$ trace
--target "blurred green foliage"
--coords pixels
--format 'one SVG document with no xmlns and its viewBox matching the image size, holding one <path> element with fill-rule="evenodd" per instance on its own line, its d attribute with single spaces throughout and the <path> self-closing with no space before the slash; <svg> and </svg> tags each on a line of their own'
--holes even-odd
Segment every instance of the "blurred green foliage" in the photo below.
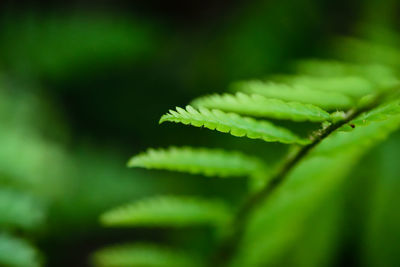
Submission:
<svg viewBox="0 0 400 267">
<path fill-rule="evenodd" d="M 207 255 L 212 236 L 209 229 L 184 229 L 184 237 L 177 232 L 150 229 L 136 230 L 102 229 L 98 222 L 99 215 L 110 208 L 154 194 L 191 194 L 203 197 L 222 197 L 229 203 L 240 203 L 244 196 L 245 181 L 209 180 L 161 171 L 151 172 L 128 169 L 124 166 L 129 157 L 149 146 L 188 145 L 240 149 L 273 162 L 286 152 L 284 146 L 237 139 L 199 130 L 160 126 L 156 122 L 167 109 L 187 102 L 202 93 L 220 92 L 234 80 L 263 79 L 272 72 L 292 71 L 292 62 L 303 57 L 332 57 L 354 63 L 369 63 L 398 69 L 400 60 L 398 48 L 400 37 L 396 35 L 399 4 L 394 0 L 344 1 L 279 1 L 237 1 L 223 4 L 217 15 L 208 17 L 206 1 L 199 10 L 207 18 L 194 25 L 146 11 L 133 4 L 131 9 L 106 8 L 88 10 L 78 5 L 44 9 L 26 5 L 26 9 L 3 5 L 0 27 L 0 266 L 38 266 L 42 261 L 49 266 L 86 266 L 93 251 L 107 244 L 129 241 L 154 241 L 162 244 L 169 240 L 176 245 L 188 247 Z M 399 265 L 400 221 L 398 207 L 400 187 L 398 165 L 400 137 L 397 132 L 381 146 L 369 153 L 347 176 L 346 195 L 337 196 L 311 217 L 288 253 L 286 266 L 356 265 L 363 266 L 395 266 Z M 338 37 L 349 33 L 355 39 Z M 157 5 L 156 1 L 150 1 L 148 5 Z"/>
</svg>

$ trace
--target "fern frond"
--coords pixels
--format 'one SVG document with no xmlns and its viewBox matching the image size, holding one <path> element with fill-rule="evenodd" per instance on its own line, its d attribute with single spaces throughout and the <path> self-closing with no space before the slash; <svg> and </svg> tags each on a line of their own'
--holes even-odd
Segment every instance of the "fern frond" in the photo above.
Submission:
<svg viewBox="0 0 400 267">
<path fill-rule="evenodd" d="M 371 123 L 367 123 L 363 125 L 364 127 L 356 127 L 352 129 L 350 134 L 348 131 L 339 131 L 334 134 L 330 140 L 330 142 L 325 142 L 320 144 L 314 151 L 314 153 L 323 156 L 328 157 L 337 154 L 341 153 L 350 147 L 357 143 L 359 148 L 368 147 L 380 142 L 381 141 L 386 139 L 389 134 L 396 130 L 399 126 L 400 119 L 399 114 L 395 114 L 391 115 L 388 115 L 386 120 L 378 121 Z"/>
<path fill-rule="evenodd" d="M 0 226 L 7 228 L 19 228 L 27 230 L 34 228 L 41 224 L 44 220 L 45 214 L 43 205 L 36 199 L 26 194 L 22 193 L 12 190 L 8 189 L 0 188 Z"/>
<path fill-rule="evenodd" d="M 344 126 L 330 138 L 330 142 L 322 142 L 313 152 L 321 155 L 330 156 L 333 154 L 341 152 L 345 149 L 352 146 L 354 144 L 358 144 L 359 147 L 365 147 L 372 146 L 373 144 L 383 140 L 391 133 L 399 127 L 400 117 L 400 104 L 398 99 L 397 101 L 393 101 L 383 104 L 372 110 L 363 114 L 356 119 L 350 122 L 354 128 L 353 128 L 348 125 Z M 367 126 L 365 127 L 357 127 L 359 126 Z M 346 132 L 351 131 L 351 134 Z"/>
<path fill-rule="evenodd" d="M 217 109 L 229 112 L 233 112 L 241 114 L 259 117 L 267 117 L 277 119 L 286 119 L 296 121 L 303 121 L 322 122 L 330 119 L 329 113 L 314 105 L 297 102 L 287 102 L 277 99 L 272 99 L 259 95 L 249 95 L 239 92 L 234 95 L 230 94 L 226 94 L 220 95 L 216 94 L 209 96 L 201 97 L 193 101 L 192 105 L 197 108 L 202 107 L 210 109 Z"/>
<path fill-rule="evenodd" d="M 8 234 L 4 233 L 0 233 L 0 266 L 19 267 L 37 267 L 41 266 L 40 262 L 40 256 L 37 250 L 33 247 L 26 241 L 22 239 L 14 237 Z"/>
<path fill-rule="evenodd" d="M 230 151 L 225 151 L 221 149 L 191 148 L 192 147 L 171 147 L 167 149 L 149 149 L 145 152 L 131 158 L 128 163 L 128 167 L 142 167 L 150 169 L 164 169 L 174 171 L 186 172 L 194 174 L 202 174 L 206 176 L 217 176 L 221 177 L 234 176 L 244 176 L 251 175 L 261 170 L 265 169 L 261 161 L 256 158 L 248 156 L 238 152 Z"/>
<path fill-rule="evenodd" d="M 379 43 L 372 42 L 351 37 L 338 37 L 336 41 L 335 49 L 339 56 L 343 59 L 363 64 L 367 63 L 374 63 L 386 65 L 396 68 L 400 67 L 399 66 L 400 58 L 400 51 L 397 46 L 393 46 Z"/>
<path fill-rule="evenodd" d="M 295 87 L 301 87 L 330 92 L 336 92 L 356 98 L 358 98 L 374 92 L 377 90 L 375 85 L 369 81 L 361 77 L 357 76 L 326 77 L 311 76 L 303 75 L 294 75 L 290 76 L 288 75 L 286 76 L 277 76 L 278 80 L 291 85 Z"/>
<path fill-rule="evenodd" d="M 376 108 L 367 112 L 365 112 L 347 124 L 342 126 L 339 130 L 347 132 L 352 131 L 358 126 L 364 126 L 368 125 L 372 122 L 377 122 L 385 120 L 394 115 L 400 114 L 400 100 L 393 100 L 388 102 L 383 103 Z"/>
<path fill-rule="evenodd" d="M 124 245 L 117 245 L 101 249 L 94 254 L 92 260 L 95 266 L 100 267 L 133 267 L 140 266 L 163 267 L 179 267 L 200 266 L 199 262 L 196 258 L 189 255 L 186 252 L 165 247 L 158 246 L 151 244 L 126 244 Z"/>
<path fill-rule="evenodd" d="M 240 137 L 245 136 L 254 139 L 261 139 L 268 142 L 278 142 L 290 144 L 295 143 L 303 145 L 308 144 L 311 140 L 301 138 L 284 128 L 276 126 L 270 122 L 264 121 L 260 121 L 250 118 L 240 116 L 234 113 L 226 113 L 215 109 L 211 110 L 204 108 L 199 108 L 199 111 L 190 106 L 186 106 L 186 110 L 178 107 L 174 110 L 170 110 L 168 114 L 161 116 L 160 123 L 167 121 L 192 125 L 196 127 L 201 127 L 203 126 L 209 129 L 231 134 L 231 135 Z"/>
<path fill-rule="evenodd" d="M 255 81 L 236 82 L 231 86 L 232 90 L 237 91 L 241 91 L 250 94 L 258 94 L 270 98 L 275 98 L 287 101 L 292 101 L 311 104 L 315 105 L 327 110 L 348 109 L 354 105 L 354 101 L 348 96 L 338 92 L 334 92 L 317 90 L 302 86 L 291 86 L 283 83 L 265 82 L 253 80 Z"/>
<path fill-rule="evenodd" d="M 392 115 L 386 120 L 370 124 L 364 127 L 356 128 L 352 133 L 338 132 L 323 140 L 320 145 L 308 154 L 299 165 L 294 168 L 280 188 L 271 194 L 269 199 L 260 204 L 259 208 L 252 216 L 249 222 L 233 266 L 269 266 L 284 258 L 293 249 L 292 245 L 297 242 L 302 242 L 299 239 L 307 228 L 307 219 L 320 209 L 325 209 L 329 200 L 334 201 L 338 189 L 343 184 L 344 180 L 361 156 L 370 148 L 386 138 L 390 133 L 399 128 L 400 124 L 400 115 Z M 340 153 L 331 153 L 337 150 L 339 145 Z M 288 233 L 287 229 L 293 229 Z"/>
<path fill-rule="evenodd" d="M 352 121 L 353 124 L 357 126 L 361 126 L 369 124 L 371 122 L 376 121 L 380 121 L 385 120 L 391 116 L 394 115 L 400 114 L 400 100 L 396 100 L 385 103 L 374 109 L 368 112 L 366 112 L 362 114 L 356 119 Z"/>
<path fill-rule="evenodd" d="M 379 88 L 391 87 L 399 84 L 399 80 L 397 77 L 395 70 L 386 66 L 377 64 L 363 64 L 361 65 L 330 60 L 304 60 L 297 62 L 296 67 L 295 67 L 298 72 L 305 75 L 309 75 L 323 77 L 339 78 L 345 76 L 358 76 L 366 79 L 371 82 Z"/>
<path fill-rule="evenodd" d="M 142 200 L 114 209 L 103 214 L 100 219 L 103 224 L 109 226 L 161 226 L 180 227 L 192 225 L 202 225 L 206 224 L 217 225 L 222 225 L 228 222 L 230 218 L 230 213 L 228 209 L 222 202 L 215 200 L 209 200 L 191 197 L 165 196 L 160 196 Z"/>
</svg>

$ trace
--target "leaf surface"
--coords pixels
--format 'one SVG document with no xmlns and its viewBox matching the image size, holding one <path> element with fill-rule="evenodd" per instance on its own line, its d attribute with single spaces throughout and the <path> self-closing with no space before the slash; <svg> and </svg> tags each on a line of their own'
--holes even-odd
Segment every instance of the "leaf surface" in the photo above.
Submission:
<svg viewBox="0 0 400 267">
<path fill-rule="evenodd" d="M 293 101 L 311 104 L 318 106 L 326 110 L 347 109 L 354 105 L 354 101 L 348 96 L 338 92 L 316 90 L 303 86 L 291 86 L 283 83 L 265 82 L 255 80 L 253 81 L 239 82 L 232 84 L 232 89 L 235 91 L 241 91 L 250 94 L 258 94 L 270 98 L 280 99 L 286 101 Z"/>
<path fill-rule="evenodd" d="M 93 262 L 96 267 L 130 267 L 139 266 L 170 267 L 175 266 L 177 267 L 200 266 L 198 260 L 192 257 L 183 251 L 176 250 L 166 247 L 150 244 L 127 244 L 123 245 L 117 245 L 104 248 L 96 252 L 93 257 Z"/>
<path fill-rule="evenodd" d="M 176 111 L 172 110 L 160 118 L 160 123 L 167 121 L 192 125 L 196 127 L 204 127 L 209 129 L 231 134 L 231 135 L 240 137 L 245 136 L 252 139 L 261 139 L 268 142 L 279 142 L 288 144 L 292 144 L 294 143 L 303 145 L 307 144 L 311 141 L 309 140 L 298 136 L 287 129 L 275 125 L 270 122 L 257 120 L 247 117 L 243 117 L 234 113 L 226 113 L 216 109 L 211 110 L 204 108 L 200 108 L 197 110 L 190 106 L 186 106 L 186 110 L 178 107 Z"/>
<path fill-rule="evenodd" d="M 149 149 L 145 152 L 131 158 L 128 163 L 128 167 L 142 167 L 150 169 L 164 169 L 173 171 L 186 172 L 194 174 L 202 174 L 206 176 L 217 176 L 221 177 L 234 176 L 247 176 L 263 170 L 266 168 L 259 159 L 245 155 L 241 153 L 233 151 L 225 151 L 221 149 L 191 148 L 192 147 L 171 147 L 167 149 Z"/>
<path fill-rule="evenodd" d="M 210 109 L 217 109 L 229 112 L 259 117 L 265 117 L 277 119 L 284 119 L 296 121 L 303 121 L 322 122 L 330 119 L 329 113 L 318 107 L 310 104 L 306 104 L 298 102 L 287 102 L 277 99 L 266 98 L 266 97 L 259 95 L 249 95 L 239 92 L 234 95 L 230 94 L 217 95 L 217 94 L 196 99 L 191 103 L 195 107 L 204 107 Z"/>
<path fill-rule="evenodd" d="M 219 225 L 227 223 L 230 218 L 230 213 L 227 207 L 221 202 L 217 200 L 209 200 L 192 197 L 168 196 L 160 196 L 142 200 L 116 208 L 105 213 L 100 218 L 102 223 L 107 226 L 148 226 L 157 227 L 161 226 L 176 227 L 181 227 L 193 225 Z"/>
</svg>

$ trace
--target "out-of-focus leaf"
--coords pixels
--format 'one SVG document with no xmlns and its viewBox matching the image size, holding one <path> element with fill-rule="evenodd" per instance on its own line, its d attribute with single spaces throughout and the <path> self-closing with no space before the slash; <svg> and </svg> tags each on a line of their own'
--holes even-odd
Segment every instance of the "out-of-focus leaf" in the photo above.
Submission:
<svg viewBox="0 0 400 267">
<path fill-rule="evenodd" d="M 102 267 L 133 267 L 137 266 L 156 267 L 192 267 L 201 266 L 198 260 L 194 257 L 182 251 L 150 244 L 127 244 L 123 245 L 118 245 L 110 247 L 107 247 L 96 252 L 93 256 L 93 262 L 95 266 Z"/>
<path fill-rule="evenodd" d="M 400 214 L 398 204 L 400 200 L 400 181 L 399 177 L 400 169 L 399 161 L 400 155 L 400 136 L 397 132 L 395 138 L 392 138 L 379 149 L 379 153 L 376 158 L 378 161 L 378 170 L 379 176 L 373 177 L 374 181 L 370 198 L 370 205 L 367 212 L 367 218 L 361 222 L 365 222 L 364 233 L 360 240 L 362 252 L 363 265 L 371 267 L 376 266 L 396 266 L 400 261 L 400 255 L 398 252 L 398 245 L 400 242 Z"/>
<path fill-rule="evenodd" d="M 335 45 L 336 45 L 337 55 L 344 59 L 349 60 L 353 62 L 360 63 L 371 63 L 387 65 L 396 68 L 398 68 L 400 64 L 400 51 L 398 48 L 391 45 L 367 41 L 354 38 L 347 37 L 337 38 Z"/>
<path fill-rule="evenodd" d="M 223 202 L 192 197 L 166 196 L 161 196 L 143 200 L 108 211 L 101 216 L 101 221 L 104 225 L 111 226 L 170 226 L 177 227 L 195 225 L 223 225 L 229 222 L 230 216 L 230 212 Z"/>
<path fill-rule="evenodd" d="M 5 20 L 7 22 L 1 26 L 1 58 L 10 66 L 18 70 L 32 74 L 45 75 L 52 78 L 62 78 L 72 73 L 85 72 L 116 62 L 130 62 L 151 55 L 156 43 L 152 28 L 144 22 L 131 20 L 126 18 L 101 14 L 47 15 L 28 15 L 23 13 L 19 16 L 15 16 L 11 19 Z"/>
<path fill-rule="evenodd" d="M 168 149 L 150 149 L 145 152 L 131 158 L 128 163 L 128 167 L 144 167 L 150 169 L 165 169 L 174 171 L 187 172 L 195 174 L 203 174 L 207 176 L 217 176 L 221 177 L 238 176 L 250 176 L 265 169 L 261 161 L 255 157 L 251 157 L 235 151 L 225 151 L 221 149 L 194 148 L 188 147 L 171 147 Z"/>
<path fill-rule="evenodd" d="M 289 84 L 293 86 L 300 86 L 312 89 L 330 92 L 337 92 L 357 98 L 368 94 L 373 93 L 377 90 L 376 86 L 365 78 L 358 76 L 346 76 L 322 77 L 314 76 L 298 75 L 291 75 L 293 76 L 285 75 L 279 75 L 274 78 L 278 81 L 284 82 Z"/>
<path fill-rule="evenodd" d="M 315 105 L 327 110 L 346 109 L 354 105 L 354 101 L 348 96 L 339 92 L 323 91 L 303 86 L 292 86 L 282 83 L 266 82 L 256 81 L 237 82 L 232 85 L 232 90 L 236 91 L 240 91 L 251 94 L 258 94 L 270 98 L 275 98 L 287 101 L 294 101 L 311 104 Z"/>
<path fill-rule="evenodd" d="M 0 233 L 0 265 L 10 267 L 37 267 L 41 266 L 40 261 L 40 257 L 36 249 L 30 245 L 27 241 L 17 238 L 5 233 Z"/>
<path fill-rule="evenodd" d="M 399 80 L 397 77 L 396 70 L 387 66 L 379 64 L 355 64 L 331 60 L 304 60 L 296 63 L 295 68 L 296 71 L 304 75 L 311 75 L 316 77 L 329 78 L 337 78 L 351 76 L 358 76 L 368 80 L 377 86 L 378 88 L 383 87 L 390 87 L 399 84 Z"/>
<path fill-rule="evenodd" d="M 43 222 L 44 218 L 44 208 L 41 202 L 28 194 L 27 193 L 19 192 L 15 190 L 0 188 L 0 226 L 7 228 L 21 228 L 26 230 L 30 230 L 38 226 Z"/>
</svg>

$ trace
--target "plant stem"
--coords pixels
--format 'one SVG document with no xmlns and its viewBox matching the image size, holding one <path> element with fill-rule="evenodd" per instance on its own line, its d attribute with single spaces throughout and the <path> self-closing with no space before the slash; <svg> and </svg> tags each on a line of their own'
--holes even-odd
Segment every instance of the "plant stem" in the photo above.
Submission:
<svg viewBox="0 0 400 267">
<path fill-rule="evenodd" d="M 279 170 L 262 189 L 251 195 L 237 213 L 233 221 L 233 232 L 223 243 L 213 259 L 213 266 L 222 266 L 228 264 L 232 258 L 242 238 L 247 223 L 250 216 L 257 207 L 266 200 L 287 177 L 288 175 L 306 155 L 324 139 L 341 127 L 354 119 L 364 112 L 368 111 L 375 107 L 379 104 L 381 97 L 376 97 L 371 103 L 360 108 L 355 108 L 351 109 L 347 112 L 342 120 L 335 122 L 324 128 L 319 129 L 313 132 L 310 137 L 312 141 L 311 143 L 300 148 L 297 152 L 290 156 Z"/>
</svg>

